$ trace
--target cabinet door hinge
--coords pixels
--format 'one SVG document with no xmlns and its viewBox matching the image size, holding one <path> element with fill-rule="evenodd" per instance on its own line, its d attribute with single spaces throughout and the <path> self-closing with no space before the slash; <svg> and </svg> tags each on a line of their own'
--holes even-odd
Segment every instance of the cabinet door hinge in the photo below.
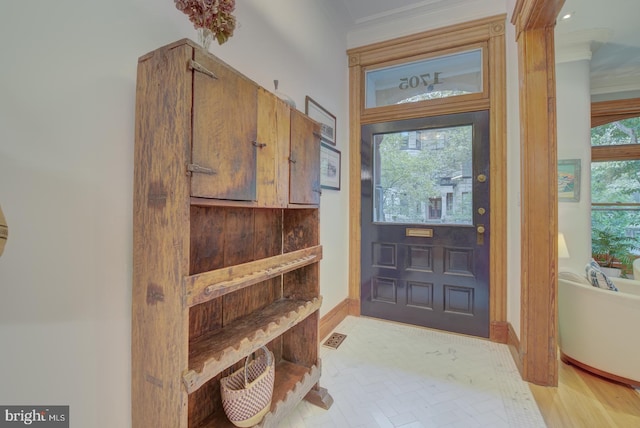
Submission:
<svg viewBox="0 0 640 428">
<path fill-rule="evenodd" d="M 198 173 L 210 175 L 216 175 L 215 171 L 211 168 L 201 166 L 197 164 L 188 164 L 187 167 L 187 174 L 194 173 Z"/>
<path fill-rule="evenodd" d="M 192 70 L 199 72 L 217 80 L 218 79 L 216 75 L 211 71 L 206 68 L 199 63 L 192 59 L 190 60 L 189 61 L 189 69 Z"/>
</svg>

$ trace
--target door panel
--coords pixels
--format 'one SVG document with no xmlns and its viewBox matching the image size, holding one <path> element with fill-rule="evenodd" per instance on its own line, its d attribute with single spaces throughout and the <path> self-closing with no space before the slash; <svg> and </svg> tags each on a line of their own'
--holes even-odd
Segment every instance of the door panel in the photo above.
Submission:
<svg viewBox="0 0 640 428">
<path fill-rule="evenodd" d="M 487 111 L 367 125 L 362 127 L 362 252 L 361 313 L 365 315 L 455 332 L 485 337 L 489 336 L 489 140 Z"/>
</svg>

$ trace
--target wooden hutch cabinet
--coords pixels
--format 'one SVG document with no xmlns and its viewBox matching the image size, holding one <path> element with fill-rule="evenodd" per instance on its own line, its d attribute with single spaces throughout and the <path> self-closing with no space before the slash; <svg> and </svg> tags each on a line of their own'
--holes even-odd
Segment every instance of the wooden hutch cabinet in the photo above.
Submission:
<svg viewBox="0 0 640 428">
<path fill-rule="evenodd" d="M 265 344 L 276 357 L 275 384 L 272 407 L 259 426 L 275 427 L 302 398 L 327 409 L 333 401 L 325 389 L 320 387 L 319 330 L 319 262 L 323 255 L 319 240 L 319 125 L 186 38 L 140 57 L 137 78 L 134 186 L 134 260 L 132 306 L 132 427 L 232 427 L 221 405 L 220 379 L 241 366 L 246 356 Z"/>
</svg>

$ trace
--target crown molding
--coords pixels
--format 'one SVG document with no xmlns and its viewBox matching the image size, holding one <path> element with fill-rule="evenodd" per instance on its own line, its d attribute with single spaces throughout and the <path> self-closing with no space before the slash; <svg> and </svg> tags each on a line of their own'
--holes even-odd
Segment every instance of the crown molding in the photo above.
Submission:
<svg viewBox="0 0 640 428">
<path fill-rule="evenodd" d="M 493 16 L 506 13 L 505 5 L 500 2 L 492 2 L 488 6 L 486 0 L 427 0 L 412 6 L 403 7 L 361 19 L 348 34 L 347 39 L 348 48 L 355 48 L 421 32 L 475 20 L 482 17 Z"/>
<path fill-rule="evenodd" d="M 599 28 L 566 33 L 556 32 L 555 39 L 555 47 L 556 63 L 571 62 L 581 60 L 591 60 L 594 49 L 593 48 L 594 42 L 605 43 L 609 41 L 612 35 L 612 31 L 608 29 Z"/>
</svg>

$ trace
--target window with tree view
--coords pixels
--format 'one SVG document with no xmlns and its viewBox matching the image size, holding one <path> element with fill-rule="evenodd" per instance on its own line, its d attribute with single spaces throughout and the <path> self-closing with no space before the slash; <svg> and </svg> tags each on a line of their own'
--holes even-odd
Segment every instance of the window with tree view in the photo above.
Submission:
<svg viewBox="0 0 640 428">
<path fill-rule="evenodd" d="M 631 261 L 639 255 L 640 231 L 640 145 L 638 139 L 640 135 L 640 116 L 613 122 L 592 128 L 591 133 L 592 154 L 591 173 L 592 225 L 592 252 L 600 264 L 609 267 L 621 267 L 629 269 Z"/>
<path fill-rule="evenodd" d="M 472 224 L 472 125 L 427 129 L 385 134 L 374 135 L 374 221 L 392 223 L 468 224 Z"/>
</svg>

